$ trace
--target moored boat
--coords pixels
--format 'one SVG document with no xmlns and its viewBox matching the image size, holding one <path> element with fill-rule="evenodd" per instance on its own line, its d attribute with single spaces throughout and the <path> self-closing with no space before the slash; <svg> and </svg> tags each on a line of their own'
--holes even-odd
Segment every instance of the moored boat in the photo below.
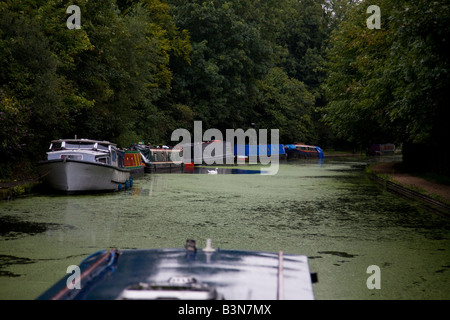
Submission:
<svg viewBox="0 0 450 320">
<path fill-rule="evenodd" d="M 295 144 L 285 145 L 287 156 L 288 158 L 292 158 L 313 159 L 324 159 L 324 154 L 321 148 L 317 146 L 307 145 L 299 143 Z"/>
<path fill-rule="evenodd" d="M 118 151 L 120 156 L 123 157 L 124 161 L 124 168 L 130 170 L 132 176 L 134 177 L 143 175 L 145 172 L 145 165 L 142 160 L 141 153 L 138 151 L 128 150 L 126 150 L 122 151 Z"/>
<path fill-rule="evenodd" d="M 51 141 L 50 150 L 47 154 L 47 160 L 39 162 L 38 167 L 40 178 L 46 186 L 52 189 L 68 193 L 109 191 L 120 190 L 130 184 L 131 171 L 125 168 L 124 161 L 117 149 L 116 145 L 110 142 L 85 139 L 62 139 Z"/>
<path fill-rule="evenodd" d="M 385 143 L 387 144 L 374 144 L 370 145 L 367 151 L 367 154 L 370 155 L 376 156 L 389 155 L 393 155 L 395 152 L 395 145 L 390 143 Z"/>
<path fill-rule="evenodd" d="M 261 159 L 261 157 L 279 157 L 280 160 L 286 158 L 286 153 L 284 144 L 254 145 L 247 145 L 235 144 L 234 147 L 234 153 L 237 164 L 251 161 L 251 159 L 256 160 Z"/>
<path fill-rule="evenodd" d="M 166 146 L 160 147 L 155 147 L 151 145 L 145 145 L 140 143 L 138 144 L 134 144 L 130 146 L 130 150 L 133 150 L 140 153 L 142 161 L 144 165 L 144 169 L 146 173 L 158 173 L 173 172 L 182 171 L 184 167 L 183 158 L 183 150 L 180 148 L 171 148 Z"/>
</svg>

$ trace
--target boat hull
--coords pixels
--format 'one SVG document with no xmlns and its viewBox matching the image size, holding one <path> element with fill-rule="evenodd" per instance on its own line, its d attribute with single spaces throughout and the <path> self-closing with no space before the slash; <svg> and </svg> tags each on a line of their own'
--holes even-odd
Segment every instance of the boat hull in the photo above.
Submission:
<svg viewBox="0 0 450 320">
<path fill-rule="evenodd" d="M 178 172 L 182 172 L 184 168 L 184 166 L 182 162 L 154 162 L 152 163 L 147 163 L 145 167 L 145 172 L 148 173 L 163 173 Z"/>
<path fill-rule="evenodd" d="M 43 161 L 39 163 L 39 173 L 44 185 L 55 190 L 69 193 L 88 192 L 92 192 L 113 191 L 121 189 L 123 184 L 126 184 L 130 178 L 130 171 L 125 169 L 120 169 L 104 164 L 64 159 L 59 160 L 53 160 Z"/>
</svg>

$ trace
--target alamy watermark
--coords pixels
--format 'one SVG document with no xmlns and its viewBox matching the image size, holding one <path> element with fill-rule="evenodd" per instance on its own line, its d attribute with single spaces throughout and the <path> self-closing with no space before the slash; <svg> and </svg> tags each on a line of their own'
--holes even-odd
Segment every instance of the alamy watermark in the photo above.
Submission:
<svg viewBox="0 0 450 320">
<path fill-rule="evenodd" d="M 66 11 L 67 14 L 71 14 L 67 20 L 67 28 L 72 29 L 81 29 L 81 10 L 79 6 L 75 5 L 70 5 Z M 379 6 L 375 5 L 370 5 L 367 9 L 367 13 L 372 15 L 366 20 L 366 24 L 369 29 L 381 29 L 381 10 Z"/>
<path fill-rule="evenodd" d="M 379 266 L 375 265 L 371 265 L 366 268 L 366 273 L 370 275 L 366 281 L 366 285 L 369 290 L 377 289 L 381 289 L 381 271 Z M 81 289 L 81 274 L 80 267 L 76 265 L 71 265 L 67 267 L 67 272 L 72 274 L 66 279 L 66 285 L 69 290 Z"/>
<path fill-rule="evenodd" d="M 66 24 L 67 24 L 67 28 L 72 29 L 81 29 L 81 11 L 79 6 L 75 5 L 71 5 L 67 8 L 66 12 L 67 14 L 71 14 L 68 18 Z"/>
<path fill-rule="evenodd" d="M 377 289 L 381 289 L 381 271 L 378 265 L 372 265 L 367 268 L 366 272 L 367 274 L 371 274 L 368 278 L 366 282 L 366 285 L 369 290 Z"/>
<path fill-rule="evenodd" d="M 71 290 L 76 289 L 81 289 L 81 272 L 79 266 L 75 265 L 69 265 L 67 269 L 66 273 L 72 273 L 72 275 L 71 275 L 67 278 L 66 283 L 67 288 Z"/>
<path fill-rule="evenodd" d="M 268 145 L 268 129 L 259 129 L 258 132 L 252 128 L 245 131 L 242 129 L 226 129 L 226 142 L 221 131 L 217 129 L 208 129 L 203 134 L 202 121 L 194 121 L 194 140 L 192 141 L 191 133 L 187 130 L 182 128 L 174 130 L 171 136 L 171 141 L 178 141 L 182 139 L 174 148 L 183 148 L 183 158 L 184 162 L 193 162 L 196 164 L 224 164 L 224 159 L 226 164 L 234 164 L 234 157 L 228 157 L 229 153 L 234 155 L 235 145 L 235 139 L 239 148 L 244 148 L 243 152 L 248 144 L 248 164 L 255 164 L 259 163 L 263 165 L 271 165 L 266 170 L 262 170 L 260 174 L 267 175 L 273 175 L 277 173 L 279 168 L 279 129 L 270 129 L 271 141 Z M 205 147 L 203 143 L 209 141 L 215 141 Z M 249 143 L 246 144 L 246 137 Z M 170 159 L 174 161 L 179 159 Z"/>
<path fill-rule="evenodd" d="M 369 13 L 373 14 L 366 20 L 366 24 L 369 29 L 381 29 L 381 10 L 379 6 L 375 5 L 370 5 L 367 9 L 366 13 L 371 14 Z"/>
</svg>

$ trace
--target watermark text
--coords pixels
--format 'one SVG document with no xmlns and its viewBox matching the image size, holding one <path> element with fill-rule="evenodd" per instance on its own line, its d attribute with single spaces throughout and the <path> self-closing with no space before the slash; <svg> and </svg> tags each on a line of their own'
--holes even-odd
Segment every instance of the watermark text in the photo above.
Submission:
<svg viewBox="0 0 450 320">
<path fill-rule="evenodd" d="M 381 289 L 381 272 L 379 267 L 375 265 L 372 265 L 367 268 L 366 272 L 367 274 L 371 274 L 368 278 L 366 282 L 367 288 L 370 290 L 377 289 Z"/>
<path fill-rule="evenodd" d="M 181 141 L 174 148 L 183 148 L 183 156 L 184 162 L 192 162 L 196 164 L 225 164 L 234 164 L 235 140 L 236 142 L 236 152 L 238 156 L 241 155 L 248 157 L 248 164 L 257 164 L 258 160 L 263 165 L 271 165 L 267 169 L 262 171 L 261 174 L 272 175 L 278 173 L 279 161 L 279 129 L 270 129 L 271 140 L 269 145 L 268 140 L 268 129 L 259 129 L 258 132 L 253 128 L 245 131 L 242 129 L 226 129 L 226 142 L 221 131 L 217 129 L 208 129 L 203 134 L 202 121 L 194 121 L 194 140 L 192 144 L 191 133 L 187 130 L 182 128 L 174 130 L 171 136 L 171 141 Z M 213 143 L 205 144 L 203 143 L 213 141 Z"/>
</svg>

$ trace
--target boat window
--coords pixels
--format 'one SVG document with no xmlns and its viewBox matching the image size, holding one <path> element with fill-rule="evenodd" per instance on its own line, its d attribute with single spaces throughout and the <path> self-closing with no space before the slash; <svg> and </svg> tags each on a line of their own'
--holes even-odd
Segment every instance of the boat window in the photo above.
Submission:
<svg viewBox="0 0 450 320">
<path fill-rule="evenodd" d="M 98 146 L 97 146 L 99 150 L 103 150 L 108 151 L 109 150 L 108 146 L 102 145 L 103 144 L 98 144 Z"/>
<path fill-rule="evenodd" d="M 62 159 L 78 160 L 82 160 L 83 158 L 83 156 L 82 155 L 74 154 L 64 154 L 59 157 Z"/>
<path fill-rule="evenodd" d="M 68 149 L 93 149 L 95 145 L 96 144 L 88 143 L 67 143 L 66 141 L 65 146 L 65 148 Z"/>
<path fill-rule="evenodd" d="M 56 143 L 51 143 L 50 148 L 53 151 L 57 151 L 62 149 L 62 143 L 60 142 L 54 142 Z"/>
<path fill-rule="evenodd" d="M 98 157 L 96 158 L 96 162 L 107 164 L 110 164 L 110 158 L 108 157 L 101 156 L 103 157 Z"/>
</svg>

